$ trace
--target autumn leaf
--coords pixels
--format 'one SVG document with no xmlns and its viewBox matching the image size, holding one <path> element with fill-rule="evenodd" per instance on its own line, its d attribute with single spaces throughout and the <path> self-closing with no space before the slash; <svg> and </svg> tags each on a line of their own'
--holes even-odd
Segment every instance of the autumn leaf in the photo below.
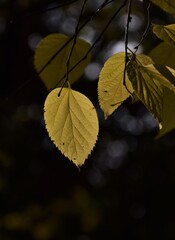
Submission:
<svg viewBox="0 0 175 240">
<path fill-rule="evenodd" d="M 100 106 L 102 109 L 106 118 L 114 112 L 123 102 L 125 100 L 130 96 L 133 91 L 132 84 L 128 81 L 128 77 L 126 73 L 126 85 L 125 87 L 123 83 L 124 75 L 125 55 L 126 54 L 122 52 L 114 55 L 107 60 L 104 65 L 100 73 L 98 85 L 98 97 Z"/>
<path fill-rule="evenodd" d="M 171 15 L 175 15 L 175 1 L 173 0 L 151 0 L 154 4 L 158 6 L 162 9 L 168 13 L 173 14 Z"/>
<path fill-rule="evenodd" d="M 70 51 L 72 46 L 72 42 L 68 36 L 61 34 L 51 34 L 41 40 L 35 51 L 34 62 L 35 67 L 45 85 L 48 90 L 52 89 L 58 86 L 62 86 L 66 72 L 67 68 L 66 64 L 69 57 Z M 87 52 L 90 48 L 89 44 L 83 40 L 77 38 L 74 48 L 70 61 L 69 70 L 71 70 L 80 60 L 84 58 Z M 72 70 L 69 74 L 70 83 L 74 83 L 76 81 L 81 77 L 83 73 L 85 68 L 90 61 L 91 57 L 90 53 L 82 62 L 77 65 L 77 67 Z"/>
<path fill-rule="evenodd" d="M 173 45 L 174 47 L 175 45 L 175 24 L 165 25 L 167 26 L 155 24 L 153 26 L 153 31 L 157 37 L 164 41 Z"/>
<path fill-rule="evenodd" d="M 165 65 L 175 69 L 175 49 L 172 45 L 165 43 L 167 42 L 163 42 L 159 44 L 159 45 L 152 49 L 149 55 L 153 60 L 156 63 L 161 65 Z"/>
<path fill-rule="evenodd" d="M 158 81 L 154 79 L 153 74 L 151 75 L 148 68 L 151 65 L 146 65 L 142 64 L 141 60 L 141 56 L 140 55 L 140 60 L 137 56 L 133 56 L 133 57 L 129 64 L 128 63 L 127 71 L 129 79 L 132 83 L 134 89 L 138 97 L 152 114 L 154 115 L 158 122 L 161 122 L 162 118 L 162 107 L 163 103 L 162 102 L 163 90 L 161 85 Z"/>
<path fill-rule="evenodd" d="M 87 97 L 80 93 L 69 88 L 64 88 L 61 90 L 61 88 L 55 88 L 47 97 L 44 106 L 45 111 L 44 116 L 45 121 L 47 130 L 51 139 L 61 152 L 73 162 L 76 166 L 80 167 L 91 152 L 97 140 L 99 128 L 98 120 L 96 111 L 92 103 Z M 62 91 L 61 92 L 60 96 L 57 95 Z"/>
<path fill-rule="evenodd" d="M 168 133 L 174 129 L 175 129 L 175 93 L 169 89 L 165 87 L 163 89 L 163 102 L 162 119 L 161 126 L 162 126 L 160 130 L 158 136 L 157 134 L 157 138 L 159 138 L 163 136 Z"/>
</svg>

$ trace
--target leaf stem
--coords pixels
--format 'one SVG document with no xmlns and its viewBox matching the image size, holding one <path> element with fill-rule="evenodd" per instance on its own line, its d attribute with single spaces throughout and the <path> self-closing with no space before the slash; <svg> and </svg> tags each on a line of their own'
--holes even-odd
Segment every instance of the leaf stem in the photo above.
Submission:
<svg viewBox="0 0 175 240">
<path fill-rule="evenodd" d="M 128 50 L 129 31 L 129 25 L 132 19 L 131 14 L 132 0 L 128 0 L 127 13 L 127 18 L 125 30 L 125 62 L 124 69 L 123 84 L 126 88 L 129 93 L 130 93 L 129 89 L 127 88 L 126 81 L 126 72 L 128 61 L 128 59 L 129 61 L 127 52 Z"/>
</svg>

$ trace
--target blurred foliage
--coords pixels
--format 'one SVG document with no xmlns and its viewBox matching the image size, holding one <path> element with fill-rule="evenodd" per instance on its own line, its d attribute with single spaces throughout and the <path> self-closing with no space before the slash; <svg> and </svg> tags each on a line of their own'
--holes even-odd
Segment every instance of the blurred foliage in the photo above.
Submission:
<svg viewBox="0 0 175 240">
<path fill-rule="evenodd" d="M 97 78 L 91 80 L 90 75 L 91 71 L 87 71 L 80 81 L 74 85 L 74 89 L 86 94 L 95 104 L 99 115 L 101 132 L 95 150 L 80 172 L 65 158 L 57 151 L 49 139 L 43 123 L 43 104 L 48 92 L 38 77 L 34 77 L 33 56 L 35 47 L 41 39 L 51 33 L 60 33 L 72 35 L 80 9 L 80 1 L 63 8 L 56 9 L 51 11 L 43 11 L 44 9 L 63 3 L 63 1 L 29 0 L 0 0 L 0 68 L 1 72 L 0 105 L 0 216 L 0 239 L 5 240 L 30 239 L 45 240 L 60 239 L 65 240 L 126 239 L 136 240 L 175 239 L 175 152 L 175 135 L 173 131 L 157 141 L 153 140 L 158 128 L 154 120 L 141 103 L 136 101 L 132 106 L 128 101 L 122 106 L 105 122 L 97 101 Z M 95 72 L 99 70 L 107 58 L 124 47 L 125 11 L 122 11 L 113 22 L 93 51 L 93 64 L 90 69 Z M 137 44 L 145 28 L 146 22 L 145 16 L 147 3 L 135 0 L 132 12 L 133 19 L 130 32 L 131 48 Z M 107 7 L 85 27 L 81 34 L 82 38 L 87 38 L 91 43 L 97 37 L 107 20 L 118 5 L 118 0 Z M 153 5 L 151 11 L 152 19 L 155 24 L 170 24 L 175 20 L 157 7 Z M 150 32 L 140 48 L 141 52 L 147 53 L 155 46 L 161 42 Z M 101 1 L 94 1 L 90 0 L 84 16 L 85 19 L 96 10 Z"/>
</svg>

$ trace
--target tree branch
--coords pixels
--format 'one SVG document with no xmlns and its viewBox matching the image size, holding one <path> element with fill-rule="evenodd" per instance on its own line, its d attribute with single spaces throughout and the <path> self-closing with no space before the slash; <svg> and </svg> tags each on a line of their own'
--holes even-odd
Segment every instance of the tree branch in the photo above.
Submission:
<svg viewBox="0 0 175 240">
<path fill-rule="evenodd" d="M 110 24 L 111 24 L 114 19 L 126 4 L 128 0 L 125 0 L 120 6 L 110 19 L 105 26 L 98 37 L 94 42 L 83 58 L 81 59 L 68 71 L 69 73 L 75 69 L 81 62 L 85 60 L 94 47 L 96 45 L 103 35 L 108 28 Z M 58 82 L 54 88 L 56 88 L 62 81 L 63 80 L 66 78 L 66 73 Z"/>
<path fill-rule="evenodd" d="M 37 76 L 41 74 L 45 69 L 55 58 L 70 42 L 74 39 L 75 34 L 70 38 L 69 38 L 65 44 L 56 52 L 55 53 L 41 69 L 37 74 Z M 97 13 L 101 10 L 106 6 L 108 2 L 108 0 L 105 0 L 100 7 L 101 8 L 99 8 L 92 14 L 93 15 L 86 19 L 86 20 L 80 27 L 78 30 L 78 33 L 77 34 L 87 25 L 89 21 L 90 21 L 95 17 Z M 100 9 L 99 11 L 98 9 Z"/>
<path fill-rule="evenodd" d="M 147 25 L 145 30 L 141 38 L 141 39 L 138 44 L 134 49 L 136 50 L 135 53 L 136 53 L 139 47 L 142 43 L 146 37 L 148 32 L 151 25 L 150 12 L 151 5 L 151 1 L 149 1 L 147 9 Z"/>
<path fill-rule="evenodd" d="M 57 9 L 70 5 L 80 0 L 73 0 L 71 1 L 66 3 L 60 4 L 57 5 L 52 7 L 46 8 L 40 10 L 36 10 L 27 14 L 20 16 L 15 17 L 12 19 L 10 21 L 11 24 L 17 21 L 21 20 L 25 18 L 31 17 L 39 14 L 43 14 L 43 13 L 51 11 Z"/>
<path fill-rule="evenodd" d="M 71 38 L 69 38 L 65 44 L 57 51 L 55 53 L 41 69 L 37 74 L 37 76 L 41 74 L 45 69 L 55 58 L 70 42 L 74 39 L 74 37 L 75 33 Z M 92 17 L 93 19 L 96 15 L 98 10 L 96 11 L 88 18 L 86 20 L 80 27 L 78 30 L 78 34 L 88 23 L 88 22 L 92 20 Z M 98 9 L 102 10 L 107 4 L 108 0 L 105 0 L 102 5 L 104 6 L 99 8 Z"/>
<path fill-rule="evenodd" d="M 129 89 L 127 88 L 126 81 L 126 74 L 127 64 L 129 59 L 128 58 L 127 52 L 128 48 L 129 30 L 129 25 L 132 19 L 131 14 L 132 0 L 128 0 L 127 15 L 127 19 L 125 31 L 125 60 L 124 71 L 123 84 L 126 88 L 129 93 L 130 93 Z"/>
<path fill-rule="evenodd" d="M 55 58 L 74 38 L 74 34 L 73 36 L 69 38 L 63 46 L 55 52 L 56 53 L 52 55 L 52 56 L 40 70 L 40 71 L 36 73 L 33 77 L 29 79 L 25 82 L 19 86 L 13 95 L 14 96 L 23 88 L 27 85 L 32 81 L 38 78 L 38 77 L 45 69 Z M 106 6 L 113 1 L 104 0 L 104 1 L 96 11 L 89 17 L 85 20 L 85 21 L 80 27 L 78 31 L 79 33 L 88 23 L 89 22 L 98 14 L 99 10 L 100 11 Z M 72 2 L 73 4 L 73 1 Z M 8 97 L 7 98 L 8 100 Z"/>
<path fill-rule="evenodd" d="M 82 6 L 78 21 L 75 29 L 75 32 L 72 45 L 70 51 L 69 56 L 66 63 L 66 78 L 64 82 L 58 95 L 59 97 L 60 95 L 62 90 L 64 86 L 69 79 L 68 74 L 69 76 L 69 66 L 71 58 L 74 48 L 76 44 L 77 37 L 78 35 L 80 22 L 82 17 L 85 6 L 87 2 L 87 0 L 84 0 L 84 2 Z"/>
<path fill-rule="evenodd" d="M 80 23 L 83 13 L 87 0 L 84 0 L 84 1 L 80 14 L 75 30 L 74 38 L 73 41 L 69 56 L 66 64 L 67 68 L 66 79 L 68 82 L 68 71 L 71 57 L 75 46 L 79 30 L 79 27 Z"/>
</svg>

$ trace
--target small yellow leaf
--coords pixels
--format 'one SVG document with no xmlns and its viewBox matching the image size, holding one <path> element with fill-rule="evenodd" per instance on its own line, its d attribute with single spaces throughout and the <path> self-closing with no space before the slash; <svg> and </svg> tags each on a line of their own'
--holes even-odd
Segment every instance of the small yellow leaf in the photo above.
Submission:
<svg viewBox="0 0 175 240">
<path fill-rule="evenodd" d="M 173 45 L 174 47 L 175 45 L 175 24 L 165 25 L 167 26 L 155 24 L 153 26 L 153 31 L 157 37 L 164 41 Z"/>
<path fill-rule="evenodd" d="M 72 161 L 78 167 L 82 165 L 87 158 L 91 152 L 97 140 L 99 128 L 98 120 L 96 111 L 92 103 L 87 97 L 80 93 L 76 91 L 72 90 L 68 88 L 63 88 L 59 97 L 58 95 L 61 89 L 62 88 L 56 88 L 47 96 L 44 107 L 45 112 L 44 117 L 46 125 L 47 130 L 51 139 L 61 152 Z"/>
<path fill-rule="evenodd" d="M 66 64 L 69 57 L 70 51 L 72 46 L 72 42 L 68 36 L 61 34 L 51 34 L 41 40 L 41 41 L 37 47 L 35 53 L 34 59 L 34 63 L 36 70 L 44 83 L 47 89 L 49 90 L 58 86 L 62 86 L 66 72 L 67 68 Z M 79 62 L 85 56 L 87 52 L 90 48 L 89 44 L 83 40 L 77 38 L 74 48 L 73 52 L 70 59 L 69 70 Z M 70 83 L 73 83 L 79 79 L 83 74 L 85 68 L 90 61 L 91 57 L 91 54 L 89 54 L 86 59 L 85 59 L 72 70 L 69 74 Z M 69 42 L 67 45 L 67 40 Z"/>
<path fill-rule="evenodd" d="M 101 71 L 99 78 L 98 87 L 98 95 L 100 107 L 101 107 L 104 113 L 105 117 L 106 118 L 114 112 L 123 102 L 125 100 L 133 93 L 133 89 L 126 73 L 126 88 L 123 83 L 124 75 L 125 55 L 126 54 L 122 52 L 116 54 L 111 57 L 105 62 L 104 66 Z"/>
</svg>

